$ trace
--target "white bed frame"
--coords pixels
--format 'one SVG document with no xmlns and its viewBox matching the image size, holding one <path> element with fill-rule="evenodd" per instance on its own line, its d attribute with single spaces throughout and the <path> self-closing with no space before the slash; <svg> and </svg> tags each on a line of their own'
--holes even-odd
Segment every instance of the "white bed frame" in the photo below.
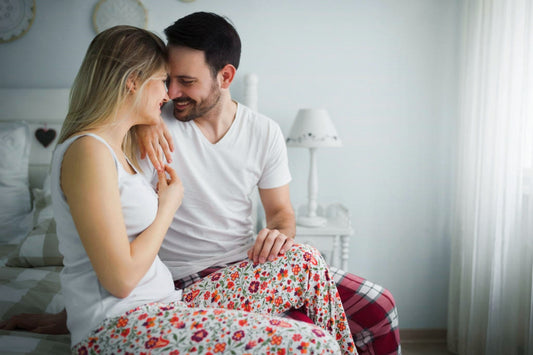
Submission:
<svg viewBox="0 0 533 355">
<path fill-rule="evenodd" d="M 51 154 L 55 145 L 57 138 L 46 148 L 38 142 L 34 135 L 36 130 L 40 128 L 44 128 L 55 129 L 58 135 L 67 112 L 69 89 L 0 89 L 0 121 L 24 121 L 29 124 L 32 137 L 31 149 L 29 166 L 30 182 L 30 187 L 41 187 L 48 170 L 48 166 L 51 159 Z"/>
<path fill-rule="evenodd" d="M 41 187 L 44 179 L 47 174 L 50 161 L 62 124 L 67 112 L 69 97 L 69 89 L 14 89 L 0 88 L 0 121 L 24 121 L 29 124 L 32 137 L 32 142 L 29 165 L 30 187 Z M 258 77 L 254 74 L 248 74 L 244 76 L 244 85 L 243 98 L 238 101 L 257 111 L 258 96 L 257 91 Z M 35 131 L 40 128 L 55 129 L 57 135 L 53 142 L 47 148 L 40 144 L 35 137 Z"/>
</svg>

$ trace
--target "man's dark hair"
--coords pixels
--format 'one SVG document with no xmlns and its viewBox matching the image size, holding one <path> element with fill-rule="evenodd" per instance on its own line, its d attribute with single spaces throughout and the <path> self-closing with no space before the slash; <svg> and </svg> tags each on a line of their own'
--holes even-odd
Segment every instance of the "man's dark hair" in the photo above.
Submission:
<svg viewBox="0 0 533 355">
<path fill-rule="evenodd" d="M 214 76 L 226 65 L 231 64 L 237 69 L 239 65 L 241 50 L 241 43 L 239 35 L 229 20 L 217 14 L 205 12 L 196 12 L 181 18 L 164 30 L 169 46 L 183 46 L 203 51 L 205 55 L 206 62 L 210 68 Z"/>
</svg>

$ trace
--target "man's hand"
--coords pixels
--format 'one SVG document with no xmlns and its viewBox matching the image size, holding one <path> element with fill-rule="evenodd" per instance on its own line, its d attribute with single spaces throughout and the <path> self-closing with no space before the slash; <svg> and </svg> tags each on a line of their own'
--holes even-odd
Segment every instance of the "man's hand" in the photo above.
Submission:
<svg viewBox="0 0 533 355">
<path fill-rule="evenodd" d="M 254 245 L 248 252 L 248 257 L 255 263 L 264 263 L 267 261 L 274 261 L 279 255 L 283 255 L 286 251 L 290 249 L 294 243 L 294 239 L 288 237 L 276 229 L 263 228 L 258 234 Z"/>
<path fill-rule="evenodd" d="M 156 170 L 160 171 L 164 168 L 164 163 L 161 151 L 163 152 L 168 163 L 172 162 L 171 153 L 174 149 L 172 138 L 168 129 L 161 118 L 160 121 L 157 125 L 137 125 L 136 130 L 137 138 L 141 155 L 141 159 L 144 159 L 147 154 L 149 158 Z"/>
<path fill-rule="evenodd" d="M 0 329 L 5 330 L 25 330 L 30 332 L 46 334 L 68 334 L 69 332 L 66 323 L 66 311 L 55 314 L 44 313 L 42 314 L 22 314 L 14 315 L 9 319 L 0 323 Z"/>
</svg>

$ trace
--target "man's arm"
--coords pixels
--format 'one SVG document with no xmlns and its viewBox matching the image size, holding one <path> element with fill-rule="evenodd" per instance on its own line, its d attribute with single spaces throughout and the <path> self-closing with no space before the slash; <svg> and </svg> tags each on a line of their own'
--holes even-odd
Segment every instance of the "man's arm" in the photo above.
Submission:
<svg viewBox="0 0 533 355">
<path fill-rule="evenodd" d="M 259 189 L 260 196 L 265 212 L 267 227 L 263 229 L 258 233 L 255 244 L 248 252 L 248 256 L 255 263 L 262 263 L 274 260 L 278 255 L 283 254 L 294 244 L 295 228 L 295 215 L 290 200 L 289 184 L 280 187 L 269 189 Z"/>
</svg>

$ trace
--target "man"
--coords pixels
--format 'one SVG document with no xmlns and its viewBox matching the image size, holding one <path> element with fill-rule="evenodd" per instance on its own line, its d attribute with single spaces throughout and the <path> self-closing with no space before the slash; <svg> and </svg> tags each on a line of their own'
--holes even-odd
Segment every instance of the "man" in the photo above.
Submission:
<svg viewBox="0 0 533 355">
<path fill-rule="evenodd" d="M 209 13 L 194 13 L 179 20 L 165 30 L 169 49 L 170 75 L 167 83 L 169 96 L 172 100 L 163 109 L 162 116 L 165 123 L 156 130 L 137 131 L 143 142 L 142 157 L 148 155 L 156 169 L 162 166 L 159 153 L 162 146 L 166 158 L 179 174 L 185 188 L 185 196 L 160 250 L 159 256 L 171 270 L 177 287 L 184 288 L 220 268 L 248 257 L 256 263 L 270 262 L 283 255 L 293 244 L 295 235 L 295 217 L 290 201 L 289 186 L 290 178 L 286 148 L 279 126 L 271 120 L 254 112 L 232 100 L 229 89 L 239 64 L 241 46 L 239 37 L 233 26 L 222 17 Z M 398 322 L 394 299 L 389 291 L 366 280 L 339 270 L 332 270 L 349 322 L 354 341 L 360 354 L 389 354 L 400 353 Z M 253 236 L 251 192 L 257 188 L 265 211 L 267 227 L 259 232 L 254 243 Z M 151 170 L 147 164 L 144 170 Z"/>
</svg>

